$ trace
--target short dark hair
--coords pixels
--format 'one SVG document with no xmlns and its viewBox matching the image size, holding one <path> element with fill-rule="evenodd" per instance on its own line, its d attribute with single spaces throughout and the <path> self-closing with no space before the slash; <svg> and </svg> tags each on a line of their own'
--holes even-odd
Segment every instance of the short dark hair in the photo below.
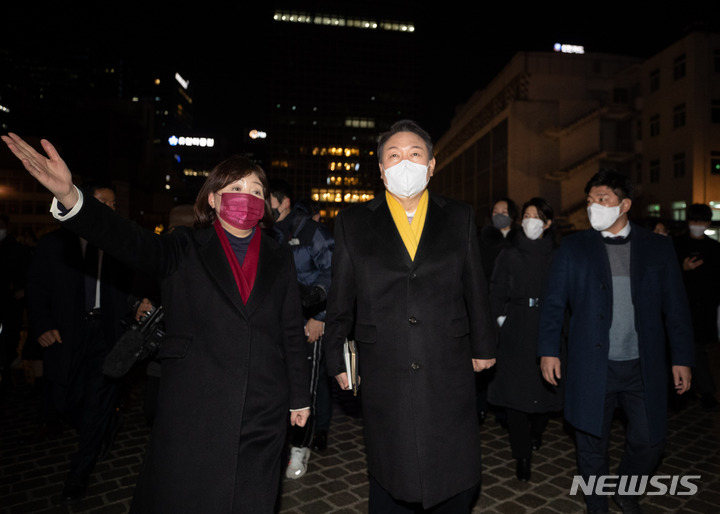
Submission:
<svg viewBox="0 0 720 514">
<path fill-rule="evenodd" d="M 514 223 L 517 219 L 518 215 L 518 209 L 516 203 L 511 199 L 507 197 L 504 197 L 497 200 L 492 204 L 491 209 L 490 215 L 492 216 L 492 210 L 498 202 L 506 202 L 508 209 L 508 215 Z"/>
<path fill-rule="evenodd" d="M 712 209 L 708 205 L 696 203 L 689 206 L 686 210 L 686 217 L 687 221 L 693 221 L 710 222 L 712 219 Z"/>
<path fill-rule="evenodd" d="M 405 119 L 397 122 L 392 125 L 389 130 L 380 135 L 378 140 L 377 155 L 379 161 L 382 162 L 382 155 L 385 145 L 389 139 L 397 133 L 406 132 L 410 132 L 419 136 L 424 142 L 427 148 L 429 156 L 429 160 L 433 158 L 433 144 L 430 135 L 415 122 L 414 121 Z"/>
<path fill-rule="evenodd" d="M 548 202 L 544 198 L 538 197 L 534 197 L 523 204 L 522 211 L 523 217 L 528 207 L 532 206 L 536 207 L 540 219 L 544 222 L 546 222 L 554 219 L 554 212 L 552 208 Z"/>
<path fill-rule="evenodd" d="M 629 177 L 612 169 L 605 168 L 601 168 L 588 182 L 585 188 L 585 194 L 587 195 L 592 187 L 605 186 L 611 189 L 618 197 L 620 201 L 626 198 L 633 200 L 634 186 Z"/>
<path fill-rule="evenodd" d="M 97 181 L 93 180 L 82 184 L 81 189 L 86 192 L 92 196 L 100 189 L 107 189 L 112 191 L 115 193 L 117 192 L 116 188 L 112 183 L 103 181 Z"/>
<path fill-rule="evenodd" d="M 278 201 L 278 202 L 282 202 L 287 197 L 290 201 L 291 207 L 294 203 L 293 200 L 294 200 L 292 187 L 290 185 L 287 181 L 278 178 L 274 178 L 269 180 L 269 187 L 270 195 L 274 196 Z"/>
</svg>

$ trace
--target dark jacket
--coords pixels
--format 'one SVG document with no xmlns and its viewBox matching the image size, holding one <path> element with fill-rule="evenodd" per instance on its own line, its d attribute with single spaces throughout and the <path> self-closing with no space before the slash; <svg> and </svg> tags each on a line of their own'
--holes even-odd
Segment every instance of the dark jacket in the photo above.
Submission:
<svg viewBox="0 0 720 514">
<path fill-rule="evenodd" d="M 322 295 L 323 301 L 316 303 L 309 301 L 305 302 L 304 315 L 306 319 L 313 318 L 321 321 L 325 320 L 326 297 L 330 287 L 331 277 L 332 253 L 334 249 L 334 241 L 331 231 L 323 225 L 315 221 L 301 208 L 296 207 L 292 210 L 290 215 L 275 225 L 278 240 L 292 249 L 302 295 L 306 298 L 313 298 Z M 312 288 L 319 288 L 323 291 L 321 295 L 315 294 Z"/>
<path fill-rule="evenodd" d="M 675 244 L 680 266 L 685 258 L 693 256 L 703 259 L 703 264 L 692 270 L 683 270 L 683 277 L 691 312 L 695 341 L 704 344 L 718 342 L 718 327 L 717 323 L 718 307 L 720 300 L 720 243 L 706 236 L 701 239 L 695 239 L 686 234 L 675 239 Z"/>
<path fill-rule="evenodd" d="M 159 279 L 167 330 L 158 355 L 162 368 L 157 412 L 132 508 L 133 512 L 213 513 L 246 512 L 270 513 L 275 502 L 282 472 L 281 457 L 290 409 L 309 406 L 309 379 L 295 269 L 291 253 L 266 234 L 262 236 L 256 280 L 247 304 L 243 303 L 227 259 L 213 227 L 197 230 L 179 227 L 170 234 L 157 235 L 119 217 L 99 203 L 87 198 L 81 211 L 63 224 L 122 260 Z"/>
<path fill-rule="evenodd" d="M 512 247 L 521 229 L 514 225 L 505 237 L 501 231 L 491 224 L 482 227 L 478 232 L 481 261 L 486 278 L 486 282 L 489 286 L 497 257 L 503 249 Z"/>
<path fill-rule="evenodd" d="M 564 374 L 565 388 L 565 416 L 570 423 L 581 430 L 600 437 L 602 427 L 608 368 L 609 334 L 612 318 L 612 280 L 609 261 L 603 238 L 599 232 L 591 229 L 564 237 L 553 261 L 544 300 L 541 304 L 541 319 L 537 356 L 560 356 L 563 326 L 567 306 L 570 312 L 566 370 Z M 692 327 L 680 269 L 670 239 L 631 224 L 631 286 L 639 351 L 639 356 L 652 441 L 659 442 L 667 432 L 668 348 L 672 365 L 692 366 L 694 362 Z"/>
<path fill-rule="evenodd" d="M 542 378 L 537 355 L 537 342 L 539 326 L 539 306 L 542 300 L 555 248 L 552 236 L 536 240 L 530 240 L 521 232 L 515 239 L 515 245 L 502 251 L 496 260 L 490 287 L 491 294 L 490 301 L 493 320 L 505 315 L 504 323 L 498 330 L 498 343 L 496 372 L 488 388 L 488 401 L 493 404 L 531 413 L 557 411 L 562 408 L 563 398 L 562 388 L 553 387 Z"/>
<path fill-rule="evenodd" d="M 325 335 L 329 375 L 334 376 L 344 371 L 342 344 L 353 328 L 358 348 L 367 457 L 370 474 L 397 499 L 431 506 L 477 484 L 481 474 L 479 427 L 475 404 L 475 388 L 471 358 L 494 358 L 495 335 L 489 316 L 485 279 L 480 263 L 473 213 L 469 206 L 430 193 L 427 217 L 414 261 L 410 257 L 395 225 L 384 195 L 340 212 L 335 223 L 335 251 L 333 257 L 333 280 L 328 302 L 328 316 Z"/>
<path fill-rule="evenodd" d="M 30 265 L 26 290 L 26 300 L 30 329 L 29 337 L 35 340 L 46 331 L 58 329 L 62 342 L 43 349 L 44 374 L 48 379 L 66 386 L 76 374 L 88 349 L 84 335 L 84 318 L 87 313 L 85 298 L 85 272 L 80 237 L 65 228 L 60 228 L 40 237 Z M 131 274 L 130 270 L 108 254 L 103 254 L 101 270 L 101 288 L 100 292 L 102 315 L 101 321 L 103 337 L 101 341 L 92 341 L 93 344 L 101 344 L 108 353 L 124 330 L 120 321 L 128 314 L 129 308 L 127 301 Z"/>
</svg>

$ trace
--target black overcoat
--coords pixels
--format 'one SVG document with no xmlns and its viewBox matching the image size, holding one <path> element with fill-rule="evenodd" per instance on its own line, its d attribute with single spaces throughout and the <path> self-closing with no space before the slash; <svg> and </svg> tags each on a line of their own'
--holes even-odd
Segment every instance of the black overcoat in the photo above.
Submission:
<svg viewBox="0 0 720 514">
<path fill-rule="evenodd" d="M 551 412 L 562 409 L 563 391 L 549 384 L 542 378 L 537 355 L 537 344 L 539 325 L 539 309 L 554 253 L 554 241 L 549 237 L 531 241 L 521 232 L 516 237 L 514 246 L 502 250 L 495 263 L 490 286 L 490 297 L 491 311 L 495 320 L 501 316 L 506 316 L 498 332 L 498 343 L 496 372 L 488 387 L 488 401 L 496 405 L 531 413 Z"/>
<path fill-rule="evenodd" d="M 424 227 L 415 258 L 411 260 L 395 225 L 384 195 L 340 212 L 335 223 L 335 251 L 333 255 L 333 280 L 329 294 L 325 337 L 329 374 L 334 376 L 344 371 L 342 344 L 353 328 L 359 355 L 364 428 L 369 472 L 395 499 L 431 506 L 477 484 L 481 473 L 480 436 L 475 397 L 475 385 L 472 358 L 494 358 L 494 331 L 489 319 L 487 288 L 480 261 L 474 216 L 469 206 L 431 193 Z"/>
<path fill-rule="evenodd" d="M 288 409 L 309 407 L 309 383 L 298 288 L 292 254 L 263 233 L 256 279 L 248 303 L 244 304 L 218 237 L 213 227 L 197 230 L 180 227 L 166 235 L 156 235 L 124 219 L 91 199 L 85 199 L 82 210 L 63 224 L 129 264 L 159 278 L 167 332 L 158 355 L 162 368 L 157 413 L 131 511 L 146 513 L 272 513 L 282 472 L 281 456 L 288 423 Z"/>
</svg>

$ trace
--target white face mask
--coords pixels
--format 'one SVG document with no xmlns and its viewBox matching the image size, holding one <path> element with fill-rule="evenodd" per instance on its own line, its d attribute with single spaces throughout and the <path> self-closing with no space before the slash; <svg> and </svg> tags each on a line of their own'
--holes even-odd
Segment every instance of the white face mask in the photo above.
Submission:
<svg viewBox="0 0 720 514">
<path fill-rule="evenodd" d="M 598 231 L 603 231 L 611 227 L 620 216 L 620 206 L 609 207 L 603 206 L 597 203 L 592 203 L 587 209 L 589 220 L 593 228 Z"/>
<path fill-rule="evenodd" d="M 524 218 L 522 221 L 522 228 L 524 232 L 528 239 L 535 240 L 539 238 L 542 234 L 544 230 L 543 227 L 544 223 L 541 219 L 537 218 Z"/>
<path fill-rule="evenodd" d="M 706 225 L 697 225 L 689 224 L 688 227 L 690 232 L 693 237 L 698 238 L 702 237 L 703 236 L 706 229 Z"/>
<path fill-rule="evenodd" d="M 405 197 L 411 197 L 423 191 L 428 183 L 427 176 L 428 166 L 412 162 L 413 161 L 404 160 L 399 163 L 384 170 L 387 183 L 387 189 L 392 193 L 398 196 Z"/>
</svg>

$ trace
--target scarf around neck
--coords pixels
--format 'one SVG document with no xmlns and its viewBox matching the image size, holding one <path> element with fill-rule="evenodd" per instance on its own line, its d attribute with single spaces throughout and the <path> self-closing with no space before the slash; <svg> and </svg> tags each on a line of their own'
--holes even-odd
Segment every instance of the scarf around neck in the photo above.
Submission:
<svg viewBox="0 0 720 514">
<path fill-rule="evenodd" d="M 242 265 L 239 264 L 237 257 L 231 247 L 227 236 L 218 219 L 216 219 L 213 224 L 231 268 L 234 277 L 244 304 L 246 304 L 253 287 L 257 272 L 261 235 L 261 231 L 260 227 L 256 227 L 248 248 Z"/>
<path fill-rule="evenodd" d="M 389 209 L 399 233 L 408 252 L 412 260 L 414 260 L 423 230 L 427 212 L 429 194 L 427 190 L 423 191 L 417 209 L 410 223 L 407 214 L 400 203 L 386 190 L 386 198 Z"/>
</svg>

